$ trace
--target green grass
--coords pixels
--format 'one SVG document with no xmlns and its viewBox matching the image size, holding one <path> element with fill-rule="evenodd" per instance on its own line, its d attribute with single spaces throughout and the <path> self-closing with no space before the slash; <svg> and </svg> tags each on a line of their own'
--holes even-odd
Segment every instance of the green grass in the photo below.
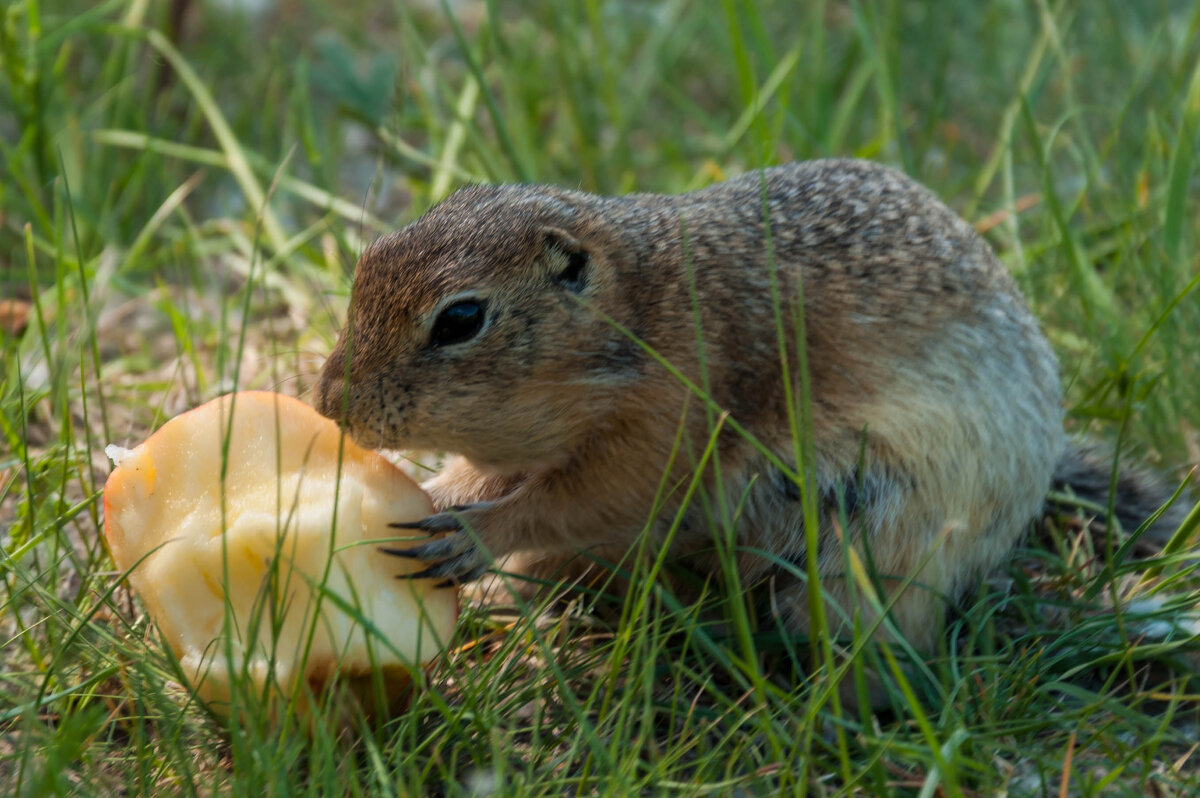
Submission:
<svg viewBox="0 0 1200 798">
<path fill-rule="evenodd" d="M 743 3 L 736 0 L 543 4 L 439 3 L 290 2 L 260 17 L 222 10 L 224 4 L 16 0 L 0 10 L 0 296 L 32 303 L 27 331 L 0 334 L 0 784 L 11 794 L 448 794 L 919 794 L 1195 794 L 1200 788 L 1199 644 L 1183 625 L 1200 597 L 1187 556 L 1130 554 L 1066 516 L 1038 531 L 1011 569 L 979 587 L 922 668 L 891 669 L 903 650 L 862 644 L 858 658 L 887 673 L 891 706 L 874 714 L 838 706 L 825 668 L 792 682 L 771 670 L 780 641 L 709 627 L 647 582 L 620 620 L 590 616 L 585 595 L 562 612 L 467 609 L 453 651 L 429 673 L 410 710 L 382 727 L 361 726 L 340 737 L 273 726 L 253 714 L 231 735 L 182 693 L 159 635 L 121 585 L 101 541 L 105 443 L 134 444 L 172 415 L 232 388 L 268 388 L 305 396 L 345 314 L 350 269 L 363 245 L 469 181 L 537 180 L 603 192 L 685 190 L 771 162 L 847 154 L 894 163 L 930 186 L 985 232 L 1030 299 L 1061 359 L 1072 429 L 1115 442 L 1174 476 L 1200 457 L 1197 149 L 1200 144 L 1200 13 L 1192 2 L 1047 0 Z M 1129 600 L 1165 596 L 1154 635 Z"/>
</svg>

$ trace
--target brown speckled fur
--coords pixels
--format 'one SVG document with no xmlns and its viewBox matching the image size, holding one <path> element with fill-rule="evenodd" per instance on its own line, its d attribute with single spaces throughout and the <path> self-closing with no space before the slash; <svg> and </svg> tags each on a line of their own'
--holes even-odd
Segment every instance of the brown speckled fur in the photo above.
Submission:
<svg viewBox="0 0 1200 798">
<path fill-rule="evenodd" d="M 785 326 L 802 278 L 812 405 L 812 454 L 821 497 L 821 567 L 834 614 L 850 610 L 830 499 L 840 486 L 853 494 L 851 522 L 890 590 L 928 561 L 894 606 L 896 624 L 915 644 L 930 646 L 939 630 L 944 601 L 1002 560 L 1041 506 L 1065 447 L 1056 361 L 1012 280 L 984 241 L 931 193 L 897 171 L 867 162 L 828 159 L 771 168 L 682 196 L 640 195 L 610 198 L 544 186 L 471 187 L 461 190 L 411 225 L 374 243 L 362 256 L 356 275 L 349 323 L 322 374 L 317 405 L 367 447 L 440 449 L 460 455 L 427 484 L 439 508 L 473 504 L 462 515 L 492 557 L 524 550 L 568 556 L 585 549 L 606 560 L 620 560 L 644 528 L 684 417 L 683 448 L 668 484 L 686 481 L 711 432 L 704 408 L 681 383 L 607 319 L 627 328 L 695 383 L 709 385 L 714 402 L 785 463 L 795 462 L 771 289 L 773 274 L 785 303 Z M 804 560 L 802 509 L 795 487 L 741 436 L 728 430 L 719 438 L 719 482 L 711 468 L 703 484 L 711 505 L 719 489 L 729 508 L 741 507 L 736 524 L 738 543 L 799 564 Z M 432 346 L 429 332 L 439 310 L 464 297 L 486 302 L 487 324 L 479 335 L 459 345 Z M 712 532 L 697 503 L 672 552 L 711 568 Z M 797 630 L 806 625 L 807 594 L 802 582 L 777 579 L 772 604 Z M 461 532 L 455 544 L 420 551 L 457 562 L 444 573 L 474 575 L 483 560 Z M 782 572 L 765 558 L 744 554 L 739 562 L 747 585 Z M 574 250 L 589 258 L 578 297 L 559 278 Z M 677 504 L 677 490 L 660 517 L 669 520 Z"/>
</svg>

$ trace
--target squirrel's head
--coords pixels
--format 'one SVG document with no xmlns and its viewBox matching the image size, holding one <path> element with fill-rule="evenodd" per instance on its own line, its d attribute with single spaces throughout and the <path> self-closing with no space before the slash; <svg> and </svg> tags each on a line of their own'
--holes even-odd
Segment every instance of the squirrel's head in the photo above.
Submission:
<svg viewBox="0 0 1200 798">
<path fill-rule="evenodd" d="M 605 317 L 624 318 L 620 272 L 630 267 L 618 232 L 597 222 L 598 197 L 534 186 L 501 186 L 463 188 L 409 226 L 370 245 L 358 263 L 346 325 L 319 378 L 316 406 L 324 414 L 340 422 L 359 443 L 372 448 L 422 448 L 449 451 L 497 468 L 525 469 L 566 455 L 582 437 L 590 436 L 614 396 L 644 362 L 644 352 Z"/>
</svg>

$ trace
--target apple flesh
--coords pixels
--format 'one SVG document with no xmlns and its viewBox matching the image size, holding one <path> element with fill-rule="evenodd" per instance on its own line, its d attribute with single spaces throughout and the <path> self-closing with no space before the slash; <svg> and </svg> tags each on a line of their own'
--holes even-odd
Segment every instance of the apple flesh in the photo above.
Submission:
<svg viewBox="0 0 1200 798">
<path fill-rule="evenodd" d="M 426 493 L 392 463 L 343 437 L 335 424 L 295 398 L 267 392 L 245 392 L 222 397 L 170 420 L 135 450 L 110 452 L 118 464 L 104 486 L 105 534 L 112 556 L 159 627 L 195 692 L 217 711 L 226 714 L 239 684 L 249 697 L 267 697 L 273 715 L 288 700 L 298 715 L 308 715 L 312 696 L 319 697 L 335 677 L 373 715 L 380 690 L 392 709 L 406 695 L 414 670 L 432 660 L 454 631 L 458 608 L 456 591 L 430 581 L 396 578 L 424 567 L 421 563 L 382 555 L 372 542 L 396 541 L 389 523 L 418 520 L 434 510 Z"/>
</svg>

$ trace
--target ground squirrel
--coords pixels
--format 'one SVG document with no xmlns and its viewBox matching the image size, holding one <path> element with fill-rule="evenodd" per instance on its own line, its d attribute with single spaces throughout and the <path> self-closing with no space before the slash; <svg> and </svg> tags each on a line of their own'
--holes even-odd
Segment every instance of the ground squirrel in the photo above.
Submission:
<svg viewBox="0 0 1200 798">
<path fill-rule="evenodd" d="M 619 562 L 645 529 L 661 537 L 710 438 L 713 417 L 684 378 L 728 415 L 670 553 L 712 569 L 714 521 L 734 525 L 743 585 L 771 583 L 771 609 L 799 633 L 807 624 L 803 506 L 795 465 L 793 400 L 801 393 L 794 310 L 801 294 L 812 412 L 810 450 L 819 514 L 819 565 L 834 625 L 849 612 L 842 541 L 857 541 L 868 551 L 886 590 L 914 578 L 894 605 L 893 620 L 913 644 L 933 645 L 946 599 L 978 584 L 979 576 L 1002 561 L 1040 510 L 1058 472 L 1105 503 L 1108 462 L 1065 442 L 1057 362 L 1012 279 L 980 236 L 926 189 L 896 170 L 860 160 L 821 160 L 764 169 L 682 196 L 638 194 L 612 198 L 539 185 L 474 186 L 460 190 L 409 226 L 370 245 L 357 265 L 348 322 L 318 381 L 317 407 L 368 448 L 430 448 L 457 454 L 426 486 L 441 511 L 413 527 L 455 533 L 404 552 L 432 563 L 424 574 L 460 581 L 476 578 L 497 557 L 524 550 L 571 556 L 585 550 L 601 561 Z M 1122 483 L 1122 521 L 1136 526 L 1165 494 L 1146 496 L 1135 478 Z M 651 520 L 661 483 L 666 497 Z"/>
</svg>

